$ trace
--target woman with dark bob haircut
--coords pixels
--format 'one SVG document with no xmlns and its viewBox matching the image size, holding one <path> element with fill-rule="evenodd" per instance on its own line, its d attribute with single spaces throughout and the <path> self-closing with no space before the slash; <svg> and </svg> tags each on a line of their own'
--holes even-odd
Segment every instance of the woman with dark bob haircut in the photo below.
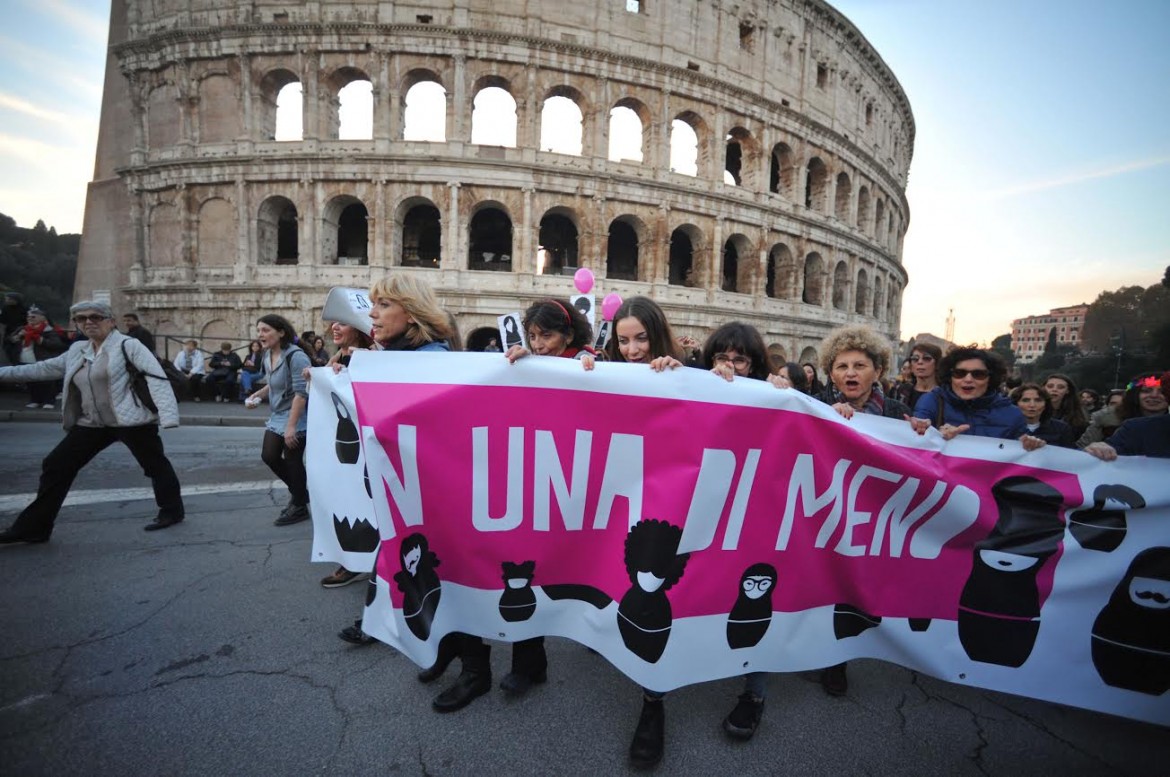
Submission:
<svg viewBox="0 0 1170 777">
<path fill-rule="evenodd" d="M 1070 425 L 1055 417 L 1052 399 L 1045 387 L 1035 383 L 1025 383 L 1012 390 L 1009 396 L 1023 414 L 1027 423 L 1029 433 L 1059 447 L 1074 448 L 1076 436 Z"/>
<path fill-rule="evenodd" d="M 717 372 L 729 381 L 736 377 L 748 377 L 766 381 L 770 373 L 770 362 L 763 339 L 756 328 L 743 322 L 730 322 L 721 326 L 707 338 L 702 350 L 702 360 L 704 368 Z"/>
<path fill-rule="evenodd" d="M 1006 367 L 997 355 L 987 350 L 971 347 L 954 347 L 946 354 L 939 365 L 938 386 L 919 400 L 909 421 L 917 433 L 923 434 L 932 426 L 936 427 L 946 441 L 964 433 L 1001 439 L 1018 439 L 1026 451 L 1045 446 L 1044 441 L 1027 433 L 1027 424 L 1020 409 L 997 390 L 1006 376 Z"/>
</svg>

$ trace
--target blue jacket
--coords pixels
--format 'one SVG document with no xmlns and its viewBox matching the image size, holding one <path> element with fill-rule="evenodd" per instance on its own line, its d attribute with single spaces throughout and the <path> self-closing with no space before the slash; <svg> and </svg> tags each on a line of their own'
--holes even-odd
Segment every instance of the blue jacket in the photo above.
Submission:
<svg viewBox="0 0 1170 777">
<path fill-rule="evenodd" d="M 1170 415 L 1163 414 L 1155 416 L 1131 419 L 1124 422 L 1111 437 L 1106 440 L 1121 456 L 1138 455 L 1161 458 L 1170 458 Z"/>
<path fill-rule="evenodd" d="M 971 428 L 965 434 L 1004 439 L 1017 439 L 1027 432 L 1027 424 L 1021 411 L 1005 396 L 994 391 L 972 400 L 964 400 L 955 395 L 949 386 L 939 386 L 920 398 L 914 410 L 914 417 L 930 420 L 936 428 L 944 423 L 954 425 L 969 424 Z M 942 406 L 941 423 L 939 410 L 940 402 Z"/>
</svg>

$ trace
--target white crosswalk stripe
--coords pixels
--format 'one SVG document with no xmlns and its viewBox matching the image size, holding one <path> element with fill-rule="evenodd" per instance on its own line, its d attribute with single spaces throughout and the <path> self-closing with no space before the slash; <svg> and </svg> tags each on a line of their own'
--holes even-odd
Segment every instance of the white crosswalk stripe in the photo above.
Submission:
<svg viewBox="0 0 1170 777">
<path fill-rule="evenodd" d="M 153 490 L 149 487 L 137 488 L 78 490 L 72 490 L 64 502 L 64 506 L 147 500 L 154 500 Z M 283 489 L 284 485 L 279 479 L 259 481 L 236 482 L 182 486 L 182 494 L 184 498 L 207 494 L 222 494 L 226 491 L 234 493 Z M 21 510 L 35 498 L 35 493 L 0 495 L 0 513 Z"/>
</svg>

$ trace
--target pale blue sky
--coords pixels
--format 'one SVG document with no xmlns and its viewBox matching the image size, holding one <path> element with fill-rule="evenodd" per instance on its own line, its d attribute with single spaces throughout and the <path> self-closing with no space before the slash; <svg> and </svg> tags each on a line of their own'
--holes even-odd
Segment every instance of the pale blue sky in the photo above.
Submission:
<svg viewBox="0 0 1170 777">
<path fill-rule="evenodd" d="M 912 213 L 903 256 L 910 278 L 903 305 L 903 337 L 922 331 L 943 332 L 948 308 L 954 307 L 958 341 L 986 340 L 1009 329 L 1010 319 L 1092 299 L 1100 289 L 1157 282 L 1170 259 L 1170 91 L 1170 1 L 1128 0 L 1110 4 L 1080 0 L 839 0 L 834 4 L 862 31 L 894 71 L 909 96 L 918 126 L 908 194 Z M 6 25 L 0 31 L 0 210 L 28 227 L 39 217 L 63 232 L 80 230 L 86 183 L 91 178 L 104 66 L 108 0 L 0 0 Z"/>
</svg>

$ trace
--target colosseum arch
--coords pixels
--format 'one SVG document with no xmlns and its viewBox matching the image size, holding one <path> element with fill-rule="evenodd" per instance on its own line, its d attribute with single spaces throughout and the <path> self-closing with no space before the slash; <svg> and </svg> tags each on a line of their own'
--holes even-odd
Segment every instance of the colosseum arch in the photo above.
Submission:
<svg viewBox="0 0 1170 777">
<path fill-rule="evenodd" d="M 723 291 L 745 294 L 752 293 L 753 266 L 756 260 L 750 239 L 741 234 L 732 234 L 725 242 L 722 249 L 721 276 L 721 287 Z"/>
<path fill-rule="evenodd" d="M 870 292 L 868 275 L 866 269 L 862 268 L 857 272 L 855 303 L 854 312 L 861 315 L 866 315 L 869 311 L 869 296 Z"/>
<path fill-rule="evenodd" d="M 740 126 L 735 126 L 728 134 L 726 139 L 724 177 L 725 182 L 752 190 L 758 189 L 757 178 L 757 169 L 760 164 L 760 152 L 758 143 L 748 130 Z"/>
<path fill-rule="evenodd" d="M 885 321 L 885 302 L 883 281 L 881 276 L 875 276 L 873 286 L 873 292 L 872 315 L 880 321 Z"/>
<path fill-rule="evenodd" d="M 852 184 L 849 176 L 847 172 L 842 172 L 837 175 L 836 181 L 835 206 L 834 210 L 836 218 L 841 221 L 848 222 L 850 215 L 850 204 L 852 193 Z"/>
<path fill-rule="evenodd" d="M 261 138 L 271 140 L 300 140 L 303 136 L 303 108 L 300 78 L 289 69 L 277 68 L 266 73 L 260 81 L 258 103 Z M 278 138 L 278 129 L 289 133 Z"/>
<path fill-rule="evenodd" d="M 241 345 L 241 333 L 232 326 L 228 321 L 217 318 L 203 325 L 199 331 L 200 348 L 208 355 L 218 351 L 221 342 L 228 342 L 235 346 Z"/>
<path fill-rule="evenodd" d="M 442 225 L 440 211 L 432 201 L 425 197 L 417 196 L 404 199 L 395 210 L 394 224 L 400 228 L 401 234 L 399 265 L 406 267 L 438 268 L 441 256 Z"/>
<path fill-rule="evenodd" d="M 480 79 L 473 91 L 471 126 L 471 143 L 479 145 L 499 146 L 516 148 L 517 144 L 518 128 L 517 102 L 510 90 L 511 86 L 507 80 L 498 76 L 486 76 Z"/>
<path fill-rule="evenodd" d="M 146 105 L 148 134 L 148 146 L 152 151 L 172 147 L 179 141 L 180 117 L 180 110 L 177 91 L 174 85 L 168 81 L 160 84 L 149 92 Z"/>
<path fill-rule="evenodd" d="M 344 66 L 334 71 L 326 80 L 330 93 L 325 103 L 325 119 L 326 137 L 332 139 L 369 140 L 373 138 L 373 118 L 374 112 L 371 77 L 359 68 Z"/>
<path fill-rule="evenodd" d="M 631 215 L 624 215 L 616 218 L 609 225 L 607 243 L 606 278 L 613 280 L 635 281 L 642 280 L 640 269 L 640 247 L 648 238 L 648 229 L 640 219 Z"/>
<path fill-rule="evenodd" d="M 228 72 L 216 72 L 205 76 L 198 84 L 198 139 L 200 143 L 214 143 L 234 141 L 243 134 L 242 113 L 236 82 Z"/>
<path fill-rule="evenodd" d="M 858 188 L 858 205 L 856 226 L 861 232 L 865 233 L 869 230 L 870 208 L 870 192 L 868 187 L 863 184 Z"/>
<path fill-rule="evenodd" d="M 805 196 L 804 201 L 805 207 L 822 213 L 826 213 L 826 206 L 828 187 L 828 170 L 824 162 L 818 157 L 813 156 L 806 165 L 805 188 Z"/>
<path fill-rule="evenodd" d="M 698 114 L 692 111 L 684 111 L 676 116 L 671 122 L 670 137 L 670 171 L 697 178 L 704 168 L 705 148 L 707 137 L 706 125 Z"/>
<path fill-rule="evenodd" d="M 820 374 L 819 356 L 816 348 L 811 346 L 806 346 L 801 352 L 799 362 L 801 365 L 808 364 L 812 365 L 819 378 Z"/>
<path fill-rule="evenodd" d="M 794 153 L 788 145 L 782 142 L 774 145 L 770 156 L 770 174 L 769 191 L 781 195 L 787 199 L 794 200 L 793 194 L 796 189 L 796 170 Z"/>
<path fill-rule="evenodd" d="M 352 195 L 338 195 L 326 203 L 321 220 L 321 257 L 323 262 L 329 264 L 368 265 L 369 229 L 369 213 L 365 204 L 358 198 Z"/>
<path fill-rule="evenodd" d="M 765 291 L 767 297 L 783 299 L 792 299 L 797 296 L 796 291 L 798 287 L 798 270 L 794 256 L 788 246 L 783 243 L 776 243 L 769 251 L 767 263 L 767 279 Z"/>
<path fill-rule="evenodd" d="M 872 235 L 875 240 L 880 243 L 883 239 L 883 231 L 885 220 L 885 208 L 884 201 L 878 197 L 875 206 L 875 212 L 874 229 Z"/>
<path fill-rule="evenodd" d="M 544 151 L 575 156 L 581 156 L 591 150 L 583 116 L 589 114 L 588 101 L 582 93 L 575 88 L 563 85 L 557 85 L 548 90 L 543 101 L 540 116 L 540 135 L 539 148 Z"/>
<path fill-rule="evenodd" d="M 678 227 L 671 232 L 668 271 L 668 281 L 669 285 L 689 286 L 702 286 L 703 268 L 700 258 L 704 249 L 702 232 L 698 227 L 691 224 L 685 224 Z"/>
<path fill-rule="evenodd" d="M 469 224 L 469 260 L 468 269 L 476 270 L 512 272 L 513 236 L 512 222 L 505 205 L 494 201 L 485 201 L 477 204 L 472 213 Z"/>
<path fill-rule="evenodd" d="M 806 256 L 804 264 L 802 302 L 818 306 L 824 304 L 825 281 L 826 271 L 825 264 L 819 253 L 811 252 Z"/>
<path fill-rule="evenodd" d="M 651 115 L 649 109 L 640 101 L 634 98 L 626 97 L 616 102 L 610 111 L 609 126 L 609 148 L 607 156 L 612 161 L 633 161 L 641 163 L 648 158 L 648 129 L 651 123 Z"/>
<path fill-rule="evenodd" d="M 224 198 L 214 197 L 204 201 L 199 208 L 197 233 L 197 264 L 204 267 L 219 266 L 231 266 L 235 264 L 237 255 L 237 236 L 235 207 Z"/>
<path fill-rule="evenodd" d="M 564 268 L 576 268 L 578 257 L 578 216 L 570 209 L 558 206 L 547 210 L 539 222 L 537 270 L 538 274 L 553 275 L 560 274 Z"/>
<path fill-rule="evenodd" d="M 401 109 L 402 121 L 398 137 L 411 141 L 446 142 L 447 90 L 440 75 L 432 70 L 424 68 L 416 68 L 409 71 L 400 82 Z"/>
<path fill-rule="evenodd" d="M 832 304 L 835 309 L 842 310 L 847 310 L 849 307 L 849 270 L 848 263 L 844 260 L 839 260 L 836 265 L 833 272 Z"/>
<path fill-rule="evenodd" d="M 184 264 L 182 252 L 183 219 L 179 207 L 169 202 L 160 202 L 150 210 L 149 221 L 149 248 L 148 267 L 175 267 Z"/>
<path fill-rule="evenodd" d="M 289 198 L 277 195 L 265 199 L 258 210 L 256 227 L 257 241 L 257 260 L 260 265 L 275 265 L 295 264 L 299 263 L 299 215 L 295 205 Z"/>
</svg>

